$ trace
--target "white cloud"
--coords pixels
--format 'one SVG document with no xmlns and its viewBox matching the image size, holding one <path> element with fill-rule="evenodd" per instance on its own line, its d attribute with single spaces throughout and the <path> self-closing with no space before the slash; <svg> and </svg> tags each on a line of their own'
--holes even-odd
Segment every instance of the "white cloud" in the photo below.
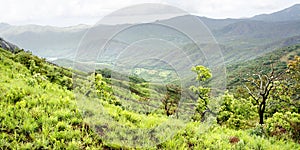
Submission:
<svg viewBox="0 0 300 150">
<path fill-rule="evenodd" d="M 257 14 L 274 12 L 290 6 L 296 3 L 300 3 L 300 0 L 263 0 L 265 1 L 257 0 L 248 1 L 250 0 L 28 0 L 24 1 L 16 0 L 0 0 L 0 22 L 5 22 L 13 24 L 31 24 L 54 25 L 62 26 L 73 25 L 81 23 L 90 24 L 96 23 L 101 17 L 121 8 L 132 5 L 143 3 L 160 3 L 169 4 L 185 10 L 191 13 L 214 18 L 231 18 L 250 17 Z"/>
</svg>

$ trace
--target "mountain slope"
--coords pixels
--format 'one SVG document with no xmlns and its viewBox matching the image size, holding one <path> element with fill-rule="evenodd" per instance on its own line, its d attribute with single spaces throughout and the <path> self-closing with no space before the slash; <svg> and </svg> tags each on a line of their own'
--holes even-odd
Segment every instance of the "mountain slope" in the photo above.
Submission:
<svg viewBox="0 0 300 150">
<path fill-rule="evenodd" d="M 0 48 L 2 48 L 8 50 L 12 52 L 14 52 L 18 49 L 19 49 L 17 46 L 6 41 L 2 38 L 0 36 Z"/>
<path fill-rule="evenodd" d="M 255 58 L 255 59 L 240 63 L 236 63 L 229 65 L 228 64 L 227 71 L 228 89 L 232 89 L 232 88 L 237 86 L 241 86 L 241 80 L 239 79 L 249 74 L 253 74 L 258 72 L 261 71 L 266 72 L 264 73 L 270 72 L 270 64 L 273 64 L 276 71 L 285 71 L 286 68 L 287 70 L 287 65 L 290 60 L 294 59 L 295 56 L 300 56 L 300 45 L 298 42 L 298 44 L 285 47 L 281 48 L 277 48 L 277 49 L 273 51 L 260 56 L 260 57 Z M 287 39 L 287 41 L 288 41 L 292 39 Z M 294 38 L 300 40 L 297 38 L 297 37 Z"/>
<path fill-rule="evenodd" d="M 93 129 L 85 123 L 82 117 L 83 114 L 79 111 L 73 92 L 68 90 L 61 85 L 48 80 L 47 73 L 39 72 L 32 73 L 34 70 L 38 71 L 42 70 L 40 65 L 48 66 L 50 70 L 54 66 L 45 62 L 35 67 L 27 67 L 28 62 L 40 62 L 44 61 L 28 53 L 20 52 L 20 54 L 13 54 L 0 48 L 0 111 L 0 130 L 1 132 L 0 147 L 4 149 L 130 149 L 134 148 L 143 149 L 143 147 L 132 147 L 118 143 L 110 143 L 110 140 L 103 138 L 103 130 L 110 126 L 106 126 Z M 250 149 L 262 148 L 265 149 L 299 149 L 299 145 L 289 140 L 282 141 L 282 140 L 269 139 L 249 134 L 253 131 L 230 129 L 216 125 L 207 132 L 199 133 L 199 131 L 203 131 L 199 122 L 190 122 L 185 127 L 174 133 L 174 136 L 157 145 L 153 145 L 144 149 L 175 149 L 186 148 L 203 149 L 207 148 L 214 149 L 234 149 L 238 147 Z M 104 107 L 107 108 L 113 119 L 122 125 L 129 125 L 135 128 L 144 128 L 160 122 L 163 117 L 156 115 L 147 115 L 142 116 L 108 104 L 104 102 Z M 229 139 L 235 135 L 241 142 L 233 145 Z M 121 136 L 126 136 L 128 132 L 122 132 L 112 137 L 117 139 Z M 24 56 L 28 56 L 20 62 L 18 62 L 19 58 Z M 93 112 L 89 110 L 87 115 L 92 115 Z M 85 106 L 88 101 L 85 100 Z M 128 137 L 132 139 L 137 137 Z M 54 73 L 60 73 L 55 71 Z"/>
<path fill-rule="evenodd" d="M 5 24 L 2 29 L 0 25 L 0 35 L 6 39 L 18 45 L 22 48 L 32 51 L 36 55 L 47 58 L 52 57 L 60 57 L 58 56 L 64 57 L 71 58 L 74 56 L 74 52 L 79 44 L 80 40 L 89 27 L 89 26 L 85 25 L 81 25 L 61 28 L 62 27 L 42 26 L 35 25 L 17 26 L 13 26 Z"/>
<path fill-rule="evenodd" d="M 276 46 L 268 46 L 276 44 L 280 41 L 300 35 L 300 21 L 299 16 L 300 12 L 299 8 L 300 4 L 298 4 L 281 11 L 266 15 L 260 15 L 252 18 L 238 19 L 214 19 L 203 17 L 198 17 L 211 31 L 211 32 L 223 49 L 225 60 L 229 63 L 251 59 L 275 49 L 269 47 L 279 47 L 282 45 Z M 24 26 L 13 26 L 6 24 L 0 24 L 0 35 L 6 39 L 17 44 L 22 48 L 30 50 L 35 54 L 39 56 L 44 57 L 50 60 L 64 59 L 72 60 L 75 55 L 77 47 L 80 43 L 81 38 L 90 26 L 82 25 L 71 27 L 67 27 L 63 28 L 47 26 L 28 25 Z M 180 16 L 178 17 L 157 21 L 157 23 L 173 22 L 175 24 L 181 25 L 190 22 L 185 22 L 188 16 Z M 124 24 L 115 26 L 105 25 L 98 25 L 99 28 L 106 33 L 115 29 L 132 26 Z M 145 30 L 140 30 L 138 35 L 147 35 L 152 34 Z M 138 38 L 128 34 L 125 39 L 129 41 Z M 169 33 L 161 32 L 161 37 L 162 37 Z M 189 29 L 193 31 L 199 30 L 199 28 Z M 56 62 L 61 62 L 60 60 Z"/>
<path fill-rule="evenodd" d="M 273 23 L 266 22 L 260 21 L 239 21 L 241 22 L 234 23 L 227 26 L 218 31 L 220 35 L 217 34 L 218 37 L 226 38 L 227 37 L 233 38 L 231 37 L 236 37 L 244 39 L 254 38 L 258 39 L 262 38 L 263 39 L 267 38 L 272 39 L 280 39 L 297 35 L 300 35 L 300 21 L 279 22 Z"/>
<path fill-rule="evenodd" d="M 264 14 L 255 16 L 250 19 L 254 20 L 269 21 L 271 22 L 286 21 L 299 21 L 300 19 L 300 4 L 297 4 L 290 7 L 280 11 L 274 13 L 268 14 Z"/>
<path fill-rule="evenodd" d="M 1 149 L 54 149 L 71 148 L 69 149 L 79 148 L 83 149 L 89 147 L 102 148 L 102 143 L 97 134 L 95 134 L 84 124 L 76 105 L 73 93 L 66 88 L 61 82 L 55 80 L 53 77 L 57 76 L 57 79 L 62 80 L 69 77 L 64 75 L 58 70 L 62 69 L 52 65 L 26 52 L 21 52 L 14 54 L 0 48 L 0 111 L 0 137 L 1 135 L 0 144 Z M 86 139 L 94 139 L 91 141 Z"/>
</svg>

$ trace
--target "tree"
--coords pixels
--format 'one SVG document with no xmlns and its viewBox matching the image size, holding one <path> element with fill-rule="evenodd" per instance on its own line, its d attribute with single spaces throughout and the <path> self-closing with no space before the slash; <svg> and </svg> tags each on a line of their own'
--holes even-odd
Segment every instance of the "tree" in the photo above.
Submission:
<svg viewBox="0 0 300 150">
<path fill-rule="evenodd" d="M 266 110 L 266 106 L 268 105 L 268 100 L 271 92 L 273 92 L 281 79 L 280 77 L 281 77 L 284 72 L 275 72 L 275 71 L 272 64 L 271 65 L 271 72 L 266 74 L 262 73 L 264 71 L 261 71 L 257 73 L 252 75 L 252 77 L 248 78 L 244 78 L 243 80 L 245 84 L 243 84 L 246 89 L 247 89 L 248 93 L 250 96 L 254 101 L 254 105 L 256 105 L 258 110 L 259 120 L 259 124 L 264 124 L 264 114 Z"/>
<path fill-rule="evenodd" d="M 166 87 L 167 91 L 165 96 L 161 101 L 163 105 L 165 112 L 167 116 L 173 115 L 176 111 L 178 107 L 180 99 L 181 99 L 181 90 L 179 86 L 174 84 L 167 84 Z"/>
<path fill-rule="evenodd" d="M 300 104 L 299 100 L 300 90 L 300 56 L 295 56 L 293 61 L 292 59 L 288 64 L 288 69 L 283 81 L 276 90 L 280 91 L 272 95 L 272 98 L 276 96 L 275 102 L 279 103 L 273 108 L 277 109 L 271 117 L 266 120 L 267 124 L 266 128 L 269 135 L 278 137 L 279 138 L 288 138 L 286 137 L 292 138 L 296 142 L 300 142 Z"/>
<path fill-rule="evenodd" d="M 290 78 L 292 84 L 291 85 L 292 91 L 291 89 L 292 93 L 292 97 L 296 100 L 300 100 L 300 56 L 295 56 L 294 60 L 290 61 L 288 65 L 288 71 L 287 71 Z"/>
<path fill-rule="evenodd" d="M 113 95 L 113 91 L 112 90 L 103 79 L 102 75 L 100 74 L 96 74 L 94 77 L 93 75 L 91 76 L 95 78 L 94 85 L 96 94 L 98 98 L 104 101 L 106 101 L 111 104 L 113 104 L 117 106 L 122 106 L 119 100 L 120 99 L 118 99 Z"/>
<path fill-rule="evenodd" d="M 237 129 L 244 129 L 254 125 L 252 124 L 254 124 L 252 120 L 256 117 L 255 108 L 251 102 L 246 99 L 242 98 L 236 98 L 231 94 L 227 92 L 220 98 L 222 99 L 222 103 L 219 109 L 219 111 L 217 117 L 217 122 L 222 125 L 224 125 L 227 127 Z"/>
<path fill-rule="evenodd" d="M 190 88 L 198 97 L 197 105 L 196 109 L 196 113 L 194 117 L 192 118 L 195 120 L 199 120 L 204 121 L 204 117 L 207 112 L 212 112 L 209 108 L 208 106 L 209 102 L 209 98 L 210 88 L 209 88 L 202 86 L 204 83 L 202 83 L 206 81 L 212 77 L 212 75 L 209 69 L 203 66 L 194 66 L 196 67 L 192 67 L 192 71 L 196 73 L 197 74 L 196 81 L 198 81 L 199 85 L 198 87 L 192 86 Z"/>
</svg>

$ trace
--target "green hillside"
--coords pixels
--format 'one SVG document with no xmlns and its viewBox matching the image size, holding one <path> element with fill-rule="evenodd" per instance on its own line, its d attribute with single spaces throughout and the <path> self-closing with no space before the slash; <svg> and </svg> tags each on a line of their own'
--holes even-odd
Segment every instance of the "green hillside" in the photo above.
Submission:
<svg viewBox="0 0 300 150">
<path fill-rule="evenodd" d="M 80 113 L 77 109 L 73 93 L 69 90 L 69 86 L 67 81 L 71 81 L 71 72 L 47 63 L 43 60 L 25 52 L 21 52 L 17 54 L 12 54 L 0 48 L 0 87 L 1 91 L 0 102 L 1 113 L 0 117 L 1 123 L 1 136 L 0 145 L 1 149 L 48 149 L 75 148 L 98 147 L 102 147 L 102 143 L 96 134 L 83 123 Z"/>
<path fill-rule="evenodd" d="M 217 98 L 210 97 L 211 100 L 220 98 L 224 101 L 217 118 L 209 127 L 199 121 L 191 120 L 182 125 L 182 121 L 164 114 L 162 110 L 148 114 L 133 111 L 126 107 L 130 103 L 115 95 L 109 83 L 111 81 L 99 74 L 76 72 L 80 77 L 76 78 L 76 86 L 72 76 L 75 71 L 62 68 L 49 63 L 44 60 L 23 51 L 14 54 L 2 49 L 0 49 L 0 130 L 0 149 L 135 149 L 230 149 L 300 149 L 299 141 L 299 137 L 294 137 L 296 128 L 286 122 L 282 121 L 286 130 L 282 135 L 274 135 L 277 128 L 273 123 L 279 118 L 289 117 L 291 122 L 297 124 L 299 120 L 296 112 L 279 114 L 268 118 L 264 131 L 256 122 L 258 118 L 251 103 L 241 103 L 229 93 Z M 160 134 L 154 135 L 151 139 L 141 136 L 145 132 L 138 133 L 136 138 L 127 133 L 137 129 L 153 130 Z M 143 79 L 133 78 L 131 83 L 136 83 L 131 87 L 141 94 L 141 89 L 148 89 L 141 83 Z M 167 127 L 171 127 L 176 131 L 161 130 L 157 129 L 162 123 Z M 122 91 L 122 86 L 114 92 Z M 153 139 L 158 141 L 153 146 Z M 228 117 L 228 112 L 232 114 Z M 155 93 L 159 94 L 158 89 Z"/>
<path fill-rule="evenodd" d="M 241 78 L 246 76 L 246 74 L 251 74 L 259 72 L 259 71 L 268 72 L 271 70 L 270 65 L 273 64 L 275 70 L 280 71 L 284 71 L 287 69 L 287 65 L 289 61 L 293 60 L 295 56 L 300 56 L 300 44 L 296 45 L 280 48 L 272 52 L 270 52 L 255 59 L 244 62 L 237 63 L 230 65 L 227 66 L 227 77 L 228 81 L 227 83 L 228 89 L 231 89 L 239 85 L 241 85 L 241 81 L 240 80 Z"/>
</svg>

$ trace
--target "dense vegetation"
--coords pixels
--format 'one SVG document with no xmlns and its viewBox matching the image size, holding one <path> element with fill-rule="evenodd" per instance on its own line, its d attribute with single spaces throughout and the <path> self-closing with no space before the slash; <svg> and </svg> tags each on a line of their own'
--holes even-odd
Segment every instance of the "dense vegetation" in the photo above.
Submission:
<svg viewBox="0 0 300 150">
<path fill-rule="evenodd" d="M 109 70 L 99 70 L 94 73 L 75 72 L 78 77 L 73 90 L 72 70 L 62 68 L 49 63 L 27 52 L 21 51 L 14 54 L 0 48 L 0 108 L 0 134 L 0 149 L 103 149 L 107 148 L 118 149 L 142 148 L 137 144 L 128 142 L 124 144 L 119 139 L 132 139 L 123 128 L 130 130 L 138 128 L 151 129 L 168 120 L 176 121 L 173 116 L 178 109 L 178 100 L 180 87 L 171 84 L 166 87 L 166 96 L 161 95 L 161 85 L 152 85 L 153 89 L 149 88 L 150 84 L 141 78 L 134 76 L 130 76 L 129 81 L 124 81 L 111 79 Z M 176 131 L 173 136 L 160 131 L 162 135 L 154 137 L 160 141 L 154 145 L 145 145 L 147 149 L 300 149 L 300 131 L 299 76 L 300 70 L 299 45 L 284 48 L 275 52 L 271 58 L 280 62 L 264 63 L 269 62 L 269 55 L 241 65 L 242 68 L 233 67 L 236 73 L 245 72 L 247 74 L 230 74 L 230 91 L 219 97 L 210 97 L 210 88 L 201 83 L 213 76 L 207 68 L 199 66 L 192 69 L 197 77 L 195 82 L 199 81 L 201 86 L 190 88 L 197 96 L 198 103 L 194 112 L 192 119 Z M 259 122 L 260 118 L 258 111 L 260 100 L 258 97 L 259 104 L 250 94 L 245 85 L 252 91 L 257 90 L 254 83 L 258 82 L 260 78 L 251 75 L 255 73 L 268 76 L 274 69 L 276 74 L 284 73 L 267 87 L 272 86 L 265 101 L 264 123 Z M 157 100 L 153 103 L 160 106 L 154 109 L 141 108 L 130 100 L 135 99 L 142 102 L 149 101 L 149 92 L 154 93 L 155 97 L 164 97 Z M 204 130 L 203 123 L 210 117 L 205 115 L 209 111 L 216 119 Z M 94 109 L 94 103 L 103 106 L 107 113 L 99 118 L 99 110 Z M 221 101 L 219 110 L 212 108 L 208 103 L 215 101 Z M 124 87 L 128 87 L 133 94 L 133 97 L 124 94 Z M 86 101 L 78 101 L 77 97 L 85 97 Z M 121 131 L 116 134 L 110 134 L 109 131 Z M 113 142 L 107 139 L 118 139 Z M 170 126 L 178 122 L 170 122 Z M 147 141 L 147 138 L 137 137 Z M 171 137 L 165 140 L 159 138 Z M 267 81 L 262 78 L 263 84 Z M 254 65 L 259 71 L 253 69 Z M 113 86 L 112 82 L 118 83 Z M 245 81 L 254 81 L 253 83 Z"/>
<path fill-rule="evenodd" d="M 299 96 L 300 95 L 299 88 L 299 65 L 300 45 L 291 46 L 279 49 L 273 52 L 258 58 L 244 63 L 229 66 L 230 71 L 228 76 L 229 82 L 229 89 L 232 94 L 233 101 L 243 101 L 244 106 L 235 107 L 235 109 L 232 109 L 226 106 L 229 111 L 238 114 L 234 111 L 243 109 L 240 113 L 245 116 L 242 123 L 244 127 L 254 126 L 254 124 L 251 125 L 251 120 L 255 119 L 256 114 L 251 114 L 256 111 L 260 119 L 259 123 L 264 125 L 261 130 L 272 136 L 279 136 L 280 138 L 284 135 L 291 137 L 297 142 L 299 142 L 299 133 L 300 129 L 299 116 L 300 101 Z M 222 122 L 224 118 L 227 119 L 230 115 L 225 113 L 223 117 L 220 121 Z M 224 104 L 228 105 L 227 99 Z M 222 110 L 220 114 L 223 114 Z"/>
<path fill-rule="evenodd" d="M 98 136 L 82 122 L 81 116 L 76 107 L 73 93 L 69 90 L 71 78 L 70 79 L 71 72 L 62 68 L 54 66 L 37 57 L 33 56 L 29 53 L 23 51 L 16 54 L 10 53 L 0 48 L 0 87 L 1 91 L 0 98 L 0 122 L 1 132 L 0 145 L 1 149 L 56 149 L 67 148 L 71 149 L 76 148 L 101 147 L 102 143 Z"/>
</svg>

